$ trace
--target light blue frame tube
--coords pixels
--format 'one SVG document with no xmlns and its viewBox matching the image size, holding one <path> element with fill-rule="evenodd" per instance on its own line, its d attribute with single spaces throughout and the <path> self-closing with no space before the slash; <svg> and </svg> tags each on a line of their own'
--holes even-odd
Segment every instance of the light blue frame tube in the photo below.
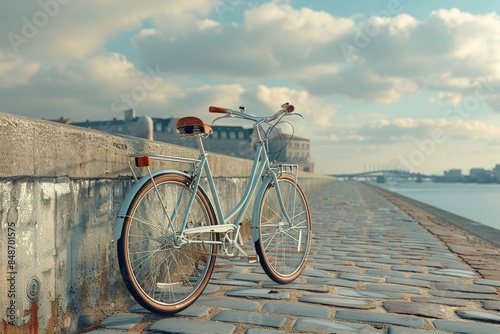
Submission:
<svg viewBox="0 0 500 334">
<path fill-rule="evenodd" d="M 180 232 L 182 236 L 187 224 L 188 214 L 192 208 L 192 204 L 197 193 L 202 173 L 199 171 L 202 171 L 208 164 L 208 162 L 205 154 L 201 154 L 199 166 L 197 168 L 198 172 L 194 180 L 194 183 L 192 187 L 193 190 L 188 201 L 187 208 L 189 208 L 184 215 L 182 222 L 182 226 Z M 177 207 L 174 211 L 175 212 L 177 211 Z M 179 198 L 179 202 L 180 200 L 182 198 Z M 179 206 L 179 203 L 176 205 Z M 172 222 L 172 217 L 171 220 Z"/>
<path fill-rule="evenodd" d="M 231 212 L 226 216 L 223 214 L 215 185 L 208 161 L 207 161 L 205 156 L 202 157 L 202 163 L 199 168 L 203 165 L 204 169 L 210 189 L 213 195 L 213 198 L 218 218 L 219 224 L 225 224 L 233 217 L 238 214 L 234 224 L 238 225 L 241 221 L 247 209 L 250 204 L 260 179 L 263 173 L 265 168 L 269 166 L 269 160 L 262 145 L 258 145 L 248 182 L 243 195 L 239 202 Z M 201 173 L 198 173 L 197 178 L 198 182 L 201 177 Z"/>
</svg>

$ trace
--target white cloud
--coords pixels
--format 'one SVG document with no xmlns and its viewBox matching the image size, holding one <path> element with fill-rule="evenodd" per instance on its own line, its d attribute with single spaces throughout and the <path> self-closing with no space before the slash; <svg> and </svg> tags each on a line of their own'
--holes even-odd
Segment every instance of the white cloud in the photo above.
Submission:
<svg viewBox="0 0 500 334">
<path fill-rule="evenodd" d="M 22 57 L 11 54 L 0 53 L 0 87 L 10 87 L 19 85 L 26 84 L 33 75 L 39 70 L 40 66 L 39 62 L 31 62 L 25 61 Z"/>
<path fill-rule="evenodd" d="M 138 71 L 132 63 L 124 56 L 119 54 L 114 53 L 112 54 L 101 55 L 91 59 L 86 63 L 89 70 L 89 73 L 93 80 L 100 82 L 104 82 L 121 84 L 122 80 L 138 74 Z"/>
<path fill-rule="evenodd" d="M 7 87 L 0 91 L 0 96 L 3 102 L 3 111 L 8 112 L 47 118 L 68 117 L 79 120 L 83 118 L 98 119 L 117 117 L 117 112 L 121 113 L 124 109 L 135 108 L 148 104 L 159 105 L 169 100 L 178 98 L 184 94 L 174 80 L 157 68 L 148 68 L 143 71 L 139 70 L 123 56 L 111 53 L 91 58 L 84 62 L 78 61 L 70 61 L 51 66 L 41 67 L 35 71 L 21 83 L 15 86 Z"/>
<path fill-rule="evenodd" d="M 279 42 L 280 39 L 288 37 L 287 42 L 292 38 L 299 45 L 305 43 L 312 45 L 328 43 L 337 39 L 348 29 L 352 28 L 354 22 L 350 19 L 336 18 L 330 14 L 323 11 L 317 11 L 307 8 L 296 9 L 288 5 L 281 5 L 274 3 L 268 3 L 246 12 L 244 27 L 246 32 L 258 32 L 259 35 L 266 36 L 275 42 Z M 301 50 L 290 47 L 287 49 L 291 52 L 297 52 Z"/>
<path fill-rule="evenodd" d="M 337 112 L 337 108 L 338 107 L 326 104 L 316 97 L 312 96 L 306 91 L 293 89 L 285 87 L 269 87 L 261 85 L 256 88 L 256 98 L 269 107 L 269 110 L 278 110 L 280 105 L 285 102 L 289 102 L 295 106 L 297 112 L 303 115 L 308 123 L 312 126 L 308 132 L 313 136 L 315 131 L 331 128 L 333 124 L 333 118 Z"/>
<path fill-rule="evenodd" d="M 418 119 L 406 118 L 408 119 L 378 120 L 356 126 L 339 126 L 333 128 L 334 135 L 329 139 L 337 143 L 357 143 L 361 142 L 370 145 L 411 143 L 417 140 L 432 138 L 437 128 L 443 137 L 452 140 L 465 140 L 486 142 L 491 141 L 495 141 L 500 139 L 500 127 L 473 120 L 456 120 L 434 119 Z"/>
<path fill-rule="evenodd" d="M 194 74 L 208 74 L 227 80 L 246 78 L 267 78 L 279 75 L 288 78 L 296 77 L 320 64 L 324 66 L 341 59 L 340 49 L 332 48 L 332 43 L 353 26 L 353 20 L 342 18 L 336 18 L 325 12 L 315 11 L 306 8 L 297 10 L 289 5 L 279 4 L 272 2 L 250 9 L 245 13 L 243 22 L 239 24 L 216 24 L 210 20 L 210 24 L 200 23 L 187 34 L 183 36 L 172 37 L 168 26 L 159 27 L 154 34 L 139 32 L 134 39 L 134 44 L 142 51 L 144 64 L 160 64 L 174 72 Z"/>
<path fill-rule="evenodd" d="M 419 88 L 418 83 L 408 78 L 385 76 L 379 74 L 373 71 L 370 67 L 361 64 L 358 66 L 344 69 L 336 73 L 321 74 L 316 77 L 303 80 L 301 81 L 313 94 L 322 95 L 341 95 L 356 99 L 382 104 L 389 104 L 397 101 L 404 96 L 416 93 Z"/>
<path fill-rule="evenodd" d="M 430 99 L 429 102 L 432 103 L 443 103 L 455 106 L 457 106 L 461 104 L 463 99 L 461 94 L 456 93 L 444 92 L 440 92 L 437 96 Z"/>
<path fill-rule="evenodd" d="M 182 33 L 197 20 L 197 15 L 208 15 L 213 8 L 210 1 L 204 0 L 165 1 L 159 0 L 148 1 L 147 5 L 141 2 L 126 0 L 109 0 L 104 2 L 96 0 L 80 1 L 74 1 L 46 0 L 47 1 L 26 1 L 11 3 L 3 2 L 0 6 L 0 31 L 7 32 L 7 38 L 0 39 L 0 49 L 6 50 L 28 56 L 48 56 L 54 59 L 64 59 L 71 58 L 82 59 L 102 49 L 109 38 L 114 37 L 121 33 L 140 28 L 143 21 L 152 19 L 158 26 L 163 26 L 165 22 L 169 22 L 168 28 L 171 34 L 178 34 Z"/>
<path fill-rule="evenodd" d="M 164 71 L 178 75 L 209 75 L 211 83 L 226 84 L 254 81 L 262 82 L 266 79 L 278 77 L 294 84 L 302 84 L 311 94 L 334 96 L 339 95 L 374 103 L 389 104 L 425 89 L 454 94 L 453 102 L 479 85 L 480 80 L 500 80 L 500 29 L 498 14 L 475 15 L 455 9 L 434 11 L 422 22 L 407 14 L 401 14 L 394 17 L 371 17 L 356 25 L 352 18 L 340 18 L 323 11 L 306 8 L 295 9 L 287 2 L 270 2 L 251 6 L 243 12 L 243 22 L 227 24 L 218 21 L 221 7 L 216 2 L 205 0 L 190 0 L 179 2 L 150 1 L 147 6 L 137 2 L 112 0 L 103 3 L 92 0 L 83 2 L 71 1 L 62 5 L 56 0 L 47 0 L 53 7 L 43 7 L 37 2 L 11 4 L 0 12 L 0 30 L 20 35 L 28 41 L 16 46 L 26 60 L 46 57 L 52 62 L 64 62 L 71 58 L 85 61 L 104 52 L 106 42 L 124 33 L 131 33 L 139 29 L 132 42 L 141 53 L 143 64 L 152 67 L 160 66 Z M 13 51 L 12 42 L 6 37 L 0 41 L 0 50 Z M 353 49 L 353 57 L 346 57 L 343 45 L 350 45 Z M 37 30 L 33 37 L 25 36 L 31 23 Z M 496 94 L 486 101 L 497 109 Z M 44 15 L 48 18 L 46 23 L 35 24 Z M 240 3 L 223 3 L 233 9 Z"/>
<path fill-rule="evenodd" d="M 402 14 L 393 18 L 371 18 L 364 21 L 343 36 L 342 41 L 338 46 L 344 52 L 346 64 L 335 71 L 300 81 L 313 93 L 325 95 L 342 94 L 350 97 L 376 103 L 393 103 L 405 96 L 413 94 L 423 89 L 443 91 L 463 95 L 478 87 L 481 81 L 494 81 L 500 79 L 500 29 L 498 14 L 474 15 L 453 9 L 433 12 L 425 21 L 418 21 L 406 14 Z M 458 98 L 454 97 L 455 104 Z"/>
</svg>

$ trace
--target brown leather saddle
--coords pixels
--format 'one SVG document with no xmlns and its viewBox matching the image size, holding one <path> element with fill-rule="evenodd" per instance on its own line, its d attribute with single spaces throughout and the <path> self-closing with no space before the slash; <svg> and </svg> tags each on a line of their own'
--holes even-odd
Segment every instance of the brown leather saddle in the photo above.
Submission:
<svg viewBox="0 0 500 334">
<path fill-rule="evenodd" d="M 179 132 L 179 135 L 184 136 L 191 136 L 202 135 L 206 136 L 212 134 L 213 130 L 211 126 L 205 123 L 199 118 L 192 116 L 188 116 L 190 117 L 185 117 L 178 120 L 176 127 Z"/>
</svg>

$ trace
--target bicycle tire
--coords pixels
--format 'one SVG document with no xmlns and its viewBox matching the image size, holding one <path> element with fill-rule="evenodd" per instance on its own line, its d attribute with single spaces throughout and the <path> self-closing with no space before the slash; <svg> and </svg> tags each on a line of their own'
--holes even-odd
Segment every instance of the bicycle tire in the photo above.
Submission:
<svg viewBox="0 0 500 334">
<path fill-rule="evenodd" d="M 190 187 L 191 180 L 188 176 L 173 174 L 160 174 L 143 185 L 132 200 L 124 220 L 121 236 L 117 244 L 118 257 L 121 274 L 128 289 L 137 302 L 149 311 L 159 314 L 168 315 L 176 313 L 188 307 L 200 296 L 207 285 L 214 267 L 217 247 L 213 244 L 198 244 L 187 243 L 179 245 L 177 238 L 183 216 L 186 211 L 189 197 L 193 191 Z M 187 228 L 217 224 L 213 208 L 207 195 L 200 186 L 196 194 L 189 213 Z M 186 236 L 191 240 L 213 241 L 217 239 L 216 233 L 205 232 Z M 169 218 L 175 231 L 168 230 Z"/>
<path fill-rule="evenodd" d="M 302 189 L 290 175 L 280 175 L 277 180 L 285 208 L 293 226 L 287 226 L 278 202 L 277 189 L 273 181 L 270 182 L 263 194 L 258 213 L 258 233 L 259 237 L 255 244 L 256 251 L 261 265 L 266 273 L 273 281 L 283 284 L 292 282 L 301 274 L 306 265 L 308 255 L 310 250 L 312 234 L 312 223 L 310 209 L 305 195 Z"/>
</svg>

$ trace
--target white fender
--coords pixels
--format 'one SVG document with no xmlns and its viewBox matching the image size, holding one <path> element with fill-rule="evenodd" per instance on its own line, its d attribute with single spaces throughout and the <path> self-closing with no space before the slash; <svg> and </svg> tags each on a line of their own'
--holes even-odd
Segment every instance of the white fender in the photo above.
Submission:
<svg viewBox="0 0 500 334">
<path fill-rule="evenodd" d="M 115 242 L 121 237 L 124 221 L 129 207 L 136 194 L 146 182 L 148 182 L 151 178 L 149 174 L 141 178 L 132 188 L 127 194 L 122 204 L 118 214 L 117 219 L 115 223 L 114 231 L 113 242 Z M 162 169 L 160 170 L 156 170 L 152 172 L 152 176 L 155 177 L 161 174 L 173 174 L 185 176 L 191 178 L 189 174 L 184 173 L 177 170 L 167 169 Z"/>
</svg>

